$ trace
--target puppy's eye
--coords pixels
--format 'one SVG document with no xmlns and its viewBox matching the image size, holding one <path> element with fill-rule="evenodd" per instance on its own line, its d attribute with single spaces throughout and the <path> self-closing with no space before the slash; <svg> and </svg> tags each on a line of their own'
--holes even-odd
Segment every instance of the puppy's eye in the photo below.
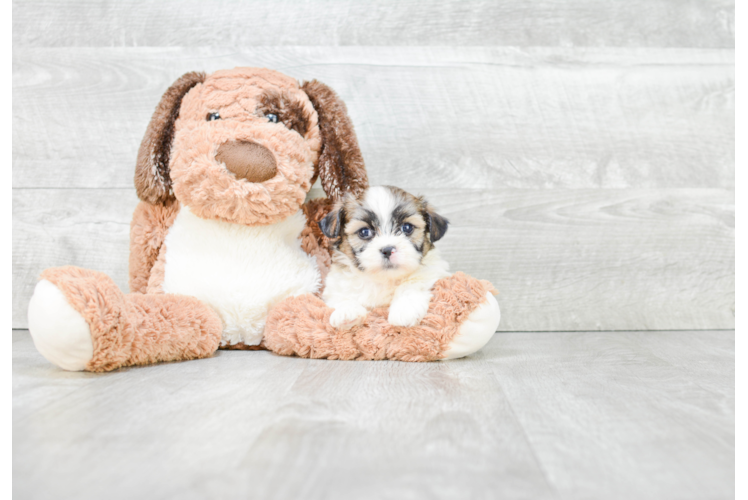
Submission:
<svg viewBox="0 0 748 500">
<path fill-rule="evenodd" d="M 278 118 L 277 114 L 271 113 L 269 113 L 264 116 L 272 123 L 276 123 L 278 122 Z"/>
<path fill-rule="evenodd" d="M 368 228 L 363 228 L 358 231 L 358 234 L 359 238 L 364 239 L 364 240 L 369 239 L 373 236 L 373 232 Z"/>
<path fill-rule="evenodd" d="M 404 234 L 409 235 L 413 232 L 414 228 L 414 226 L 412 224 L 408 223 L 404 223 L 401 228 Z"/>
<path fill-rule="evenodd" d="M 213 112 L 208 114 L 206 117 L 207 122 L 208 121 L 219 120 L 220 118 L 220 116 L 218 112 Z"/>
</svg>

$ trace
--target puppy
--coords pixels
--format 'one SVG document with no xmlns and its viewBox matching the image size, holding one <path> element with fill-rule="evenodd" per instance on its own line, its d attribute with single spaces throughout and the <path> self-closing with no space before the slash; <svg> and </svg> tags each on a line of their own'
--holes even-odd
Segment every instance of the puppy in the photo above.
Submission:
<svg viewBox="0 0 748 500">
<path fill-rule="evenodd" d="M 370 309 L 389 305 L 388 323 L 397 326 L 413 326 L 419 324 L 427 312 L 432 295 L 431 290 L 436 281 L 449 275 L 448 264 L 434 247 L 434 243 L 444 236 L 449 220 L 437 214 L 423 197 L 416 197 L 398 188 L 389 186 L 377 186 L 370 188 L 357 197 L 346 195 L 318 225 L 323 233 L 333 241 L 334 248 L 331 267 L 322 297 L 326 304 L 334 309 L 329 321 L 333 327 L 347 329 L 361 323 Z"/>
</svg>

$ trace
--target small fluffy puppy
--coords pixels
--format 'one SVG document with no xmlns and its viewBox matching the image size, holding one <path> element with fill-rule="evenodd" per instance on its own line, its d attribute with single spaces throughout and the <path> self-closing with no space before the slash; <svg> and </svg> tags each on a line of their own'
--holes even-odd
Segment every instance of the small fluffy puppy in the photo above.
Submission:
<svg viewBox="0 0 748 500">
<path fill-rule="evenodd" d="M 361 323 L 369 309 L 390 305 L 388 319 L 389 323 L 396 326 L 415 326 L 426 316 L 432 294 L 431 290 L 436 281 L 450 275 L 447 262 L 442 259 L 433 244 L 445 235 L 449 220 L 437 214 L 423 197 L 416 197 L 398 188 L 389 186 L 376 186 L 368 189 L 357 198 L 349 194 L 318 224 L 322 232 L 334 242 L 332 266 L 327 277 L 322 299 L 334 310 L 330 318 L 331 326 L 338 328 L 349 328 Z"/>
</svg>

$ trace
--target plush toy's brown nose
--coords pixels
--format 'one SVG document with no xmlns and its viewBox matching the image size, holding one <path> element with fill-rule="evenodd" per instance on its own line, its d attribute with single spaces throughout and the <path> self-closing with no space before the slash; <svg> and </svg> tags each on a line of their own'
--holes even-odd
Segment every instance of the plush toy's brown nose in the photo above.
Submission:
<svg viewBox="0 0 748 500">
<path fill-rule="evenodd" d="M 253 142 L 241 141 L 230 141 L 219 146 L 216 156 L 216 161 L 225 163 L 227 169 L 233 173 L 239 179 L 244 179 L 254 183 L 262 182 L 275 176 L 277 172 L 277 164 L 274 155 L 265 147 Z"/>
</svg>

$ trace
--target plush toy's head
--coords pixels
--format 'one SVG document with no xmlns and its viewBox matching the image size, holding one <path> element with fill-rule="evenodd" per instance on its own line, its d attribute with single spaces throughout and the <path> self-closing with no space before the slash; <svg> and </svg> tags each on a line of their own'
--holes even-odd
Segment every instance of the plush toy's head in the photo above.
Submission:
<svg viewBox="0 0 748 500">
<path fill-rule="evenodd" d="M 139 151 L 135 179 L 138 196 L 151 204 L 168 203 L 176 199 L 200 217 L 251 225 L 273 224 L 298 211 L 317 175 L 328 197 L 337 201 L 347 192 L 359 195 L 368 185 L 365 169 L 354 131 L 344 104 L 328 86 L 314 80 L 300 85 L 292 78 L 272 70 L 253 68 L 238 68 L 210 74 L 186 73 L 166 91 L 153 116 Z"/>
</svg>

